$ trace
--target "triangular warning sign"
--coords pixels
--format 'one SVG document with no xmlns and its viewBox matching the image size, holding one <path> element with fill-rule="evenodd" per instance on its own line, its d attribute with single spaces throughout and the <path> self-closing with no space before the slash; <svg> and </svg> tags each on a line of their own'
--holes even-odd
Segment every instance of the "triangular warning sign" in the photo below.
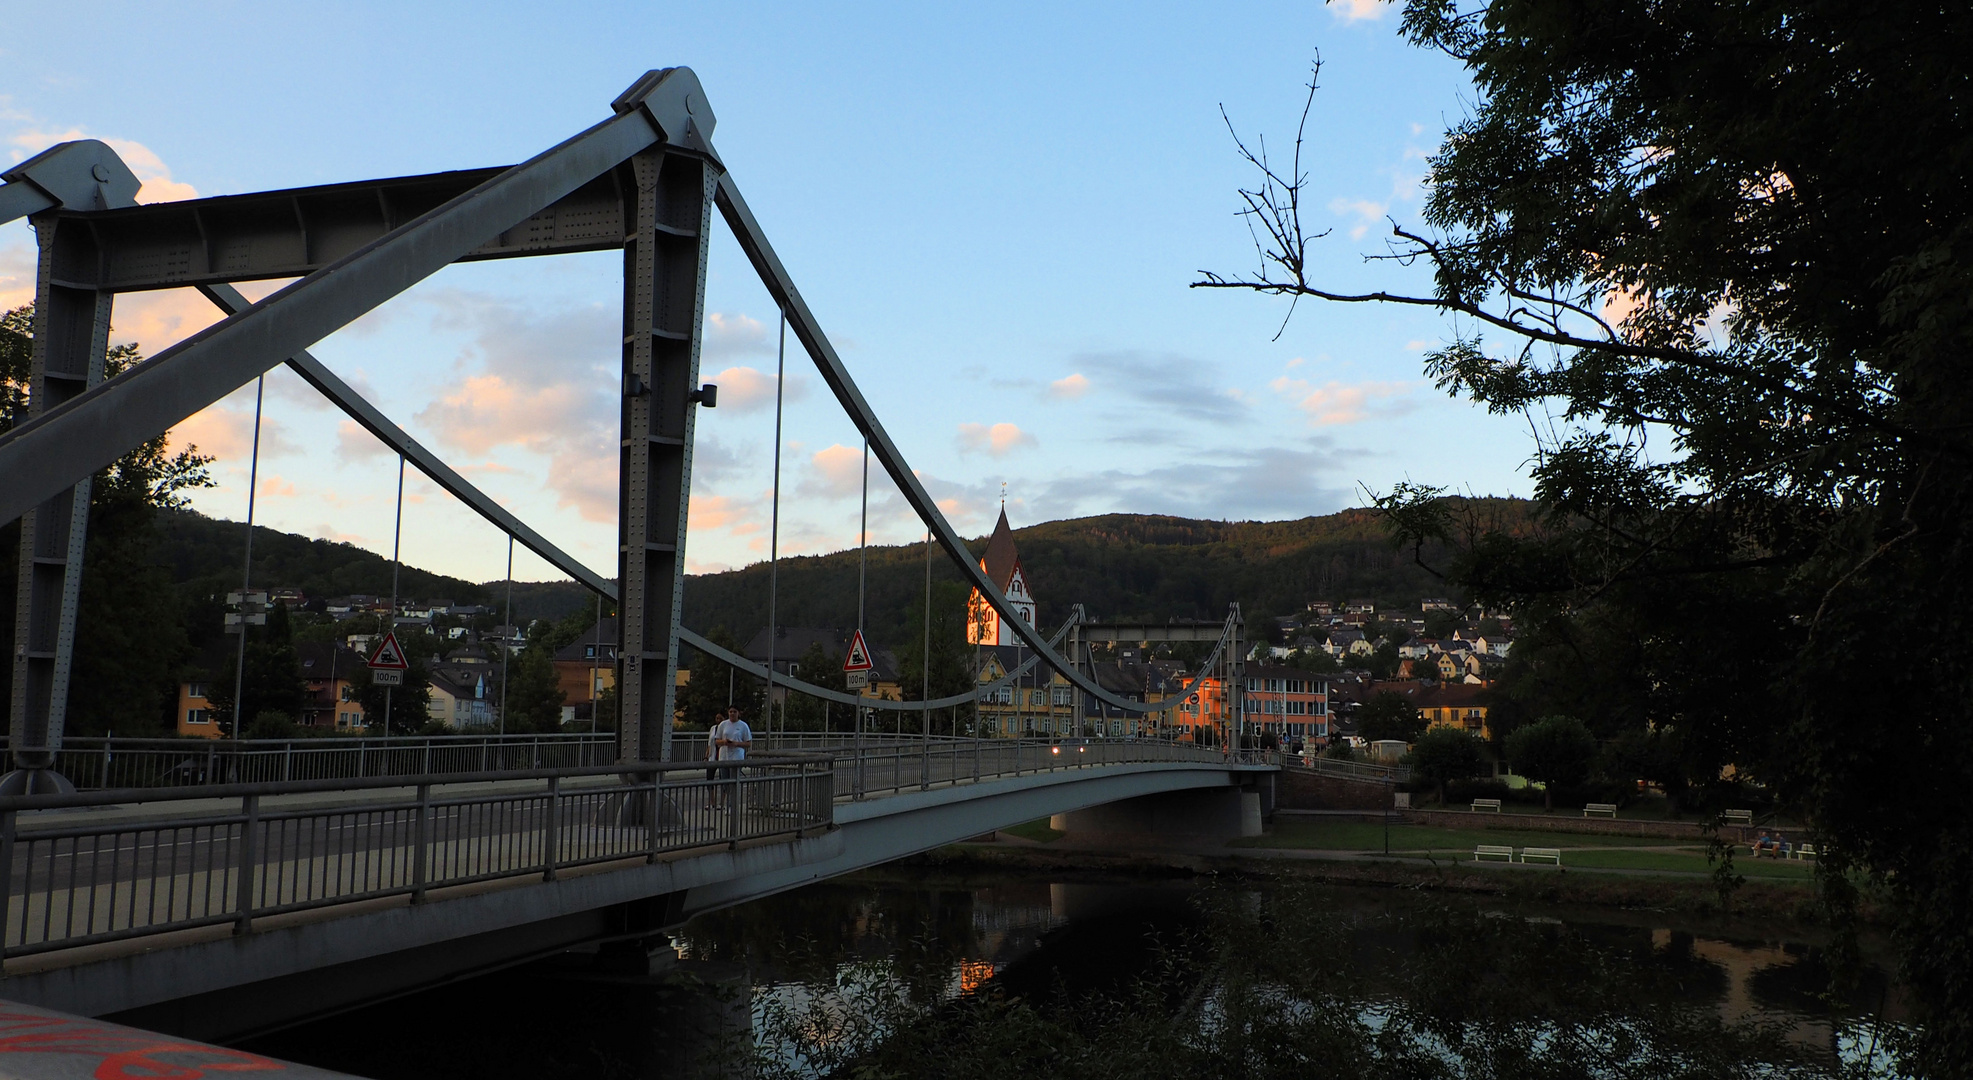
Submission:
<svg viewBox="0 0 1973 1080">
<path fill-rule="evenodd" d="M 860 628 L 853 635 L 843 663 L 843 670 L 847 672 L 872 670 L 874 666 Z"/>
<path fill-rule="evenodd" d="M 368 665 L 373 668 L 395 670 L 404 670 L 409 667 L 401 648 L 393 632 L 388 632 L 368 660 Z"/>
</svg>

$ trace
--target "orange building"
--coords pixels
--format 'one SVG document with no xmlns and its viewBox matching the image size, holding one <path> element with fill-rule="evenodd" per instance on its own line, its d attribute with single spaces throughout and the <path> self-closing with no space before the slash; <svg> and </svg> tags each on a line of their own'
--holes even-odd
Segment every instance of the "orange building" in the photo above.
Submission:
<svg viewBox="0 0 1973 1080">
<path fill-rule="evenodd" d="M 1271 732 L 1282 740 L 1325 737 L 1329 734 L 1328 681 L 1301 669 L 1277 665 L 1251 664 L 1244 669 L 1243 718 L 1236 714 L 1221 675 L 1207 675 L 1189 699 L 1170 714 L 1183 736 L 1211 743 L 1220 732 L 1243 720 L 1249 735 Z M 1201 739 L 1201 728 L 1214 732 Z"/>
</svg>

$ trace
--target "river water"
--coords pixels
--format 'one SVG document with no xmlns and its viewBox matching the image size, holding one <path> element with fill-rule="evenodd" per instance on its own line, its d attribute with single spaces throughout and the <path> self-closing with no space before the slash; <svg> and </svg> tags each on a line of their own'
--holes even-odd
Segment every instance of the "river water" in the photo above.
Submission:
<svg viewBox="0 0 1973 1080">
<path fill-rule="evenodd" d="M 1265 1075 L 1280 1061 L 1282 1075 L 1405 1074 L 1451 1062 L 1454 1076 L 1516 1075 L 1540 1065 L 1567 1075 L 1654 1075 L 1670 1060 L 1692 1075 L 1830 1075 L 1843 1070 L 1891 1076 L 1883 1040 L 1904 1018 L 1881 966 L 1868 964 L 1833 995 L 1823 947 L 1811 934 L 1645 911 L 1515 907 L 1406 890 L 1008 870 L 966 874 L 896 870 L 825 883 L 697 919 L 666 939 L 587 950 L 400 998 L 254 1040 L 246 1049 L 380 1080 L 663 1078 L 708 1075 L 1167 1075 L 1182 1059 L 1255 1061 L 1228 1074 Z M 1024 1064 L 1010 1060 L 1035 1045 L 1050 1049 Z"/>
</svg>

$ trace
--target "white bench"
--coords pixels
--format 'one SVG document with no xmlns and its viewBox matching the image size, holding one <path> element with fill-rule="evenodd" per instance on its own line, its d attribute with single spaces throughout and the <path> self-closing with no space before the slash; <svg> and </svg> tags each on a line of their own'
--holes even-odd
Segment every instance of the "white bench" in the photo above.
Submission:
<svg viewBox="0 0 1973 1080">
<path fill-rule="evenodd" d="M 1521 850 L 1520 861 L 1525 863 L 1532 859 L 1547 859 L 1559 867 L 1562 853 L 1560 848 L 1525 847 Z"/>
<path fill-rule="evenodd" d="M 1616 804 L 1596 803 L 1589 803 L 1584 806 L 1583 814 L 1585 818 L 1598 815 L 1606 816 L 1615 819 L 1617 808 Z"/>
<path fill-rule="evenodd" d="M 1489 845 L 1479 845 L 1475 847 L 1474 858 L 1476 862 L 1486 857 L 1498 857 L 1509 863 L 1515 861 L 1515 852 L 1511 846 Z"/>
<path fill-rule="evenodd" d="M 1475 812 L 1485 809 L 1499 814 L 1502 809 L 1502 800 L 1495 798 L 1472 800 L 1471 811 Z"/>
<path fill-rule="evenodd" d="M 1725 823 L 1729 825 L 1752 826 L 1752 810 L 1736 809 L 1729 809 L 1724 812 Z"/>
<path fill-rule="evenodd" d="M 1792 856 L 1795 860 L 1816 858 L 1819 853 L 1814 843 L 1802 843 L 1794 848 Z"/>
</svg>

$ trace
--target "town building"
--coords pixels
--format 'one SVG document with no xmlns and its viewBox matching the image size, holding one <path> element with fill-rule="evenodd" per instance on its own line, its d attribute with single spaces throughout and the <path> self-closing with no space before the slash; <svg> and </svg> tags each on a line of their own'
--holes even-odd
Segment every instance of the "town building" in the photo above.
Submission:
<svg viewBox="0 0 1973 1080">
<path fill-rule="evenodd" d="M 1001 592 L 1025 623 L 1032 627 L 1036 619 L 1036 603 L 1019 560 L 1011 530 L 1003 507 L 979 565 L 986 576 Z M 1003 624 L 999 613 L 976 588 L 968 599 L 967 641 L 972 644 L 1007 646 L 1015 644 L 1018 638 L 1013 629 Z"/>
<path fill-rule="evenodd" d="M 363 707 L 358 700 L 359 689 L 356 679 L 367 665 L 364 657 L 348 648 L 334 642 L 302 642 L 294 646 L 305 689 L 305 695 L 297 721 L 302 726 L 348 730 L 365 727 Z"/>
<path fill-rule="evenodd" d="M 594 704 L 601 695 L 615 686 L 616 674 L 617 626 L 615 617 L 606 617 L 594 623 L 574 641 L 556 652 L 552 660 L 557 678 L 557 685 L 564 695 L 563 722 L 592 717 Z"/>
</svg>

